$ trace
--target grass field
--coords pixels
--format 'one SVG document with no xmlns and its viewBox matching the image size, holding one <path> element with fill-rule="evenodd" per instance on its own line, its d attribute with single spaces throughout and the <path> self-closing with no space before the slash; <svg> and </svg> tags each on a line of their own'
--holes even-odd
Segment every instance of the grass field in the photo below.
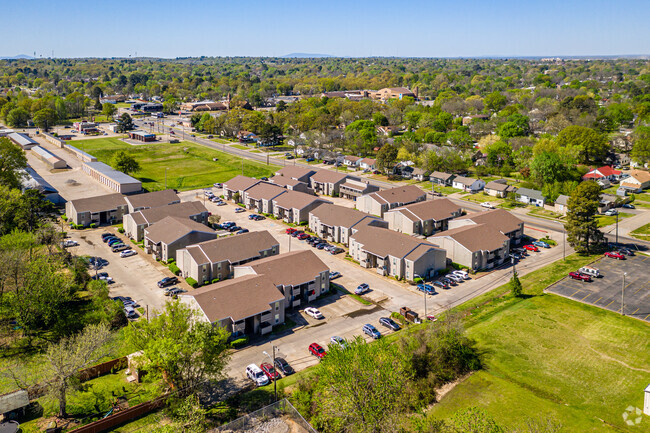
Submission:
<svg viewBox="0 0 650 433">
<path fill-rule="evenodd" d="M 479 193 L 475 194 L 466 194 L 461 199 L 473 202 L 478 203 L 490 202 L 495 205 L 504 201 L 499 198 L 483 193 Z"/>
<path fill-rule="evenodd" d="M 520 299 L 502 295 L 509 289 L 504 286 L 462 305 L 457 311 L 466 314 L 467 332 L 484 354 L 484 368 L 459 384 L 428 412 L 429 417 L 446 418 L 458 410 L 473 406 L 484 408 L 500 425 L 511 428 L 519 426 L 529 418 L 554 418 L 562 424 L 562 431 L 577 432 L 648 431 L 650 419 L 644 418 L 640 426 L 628 427 L 621 416 L 628 406 L 643 407 L 643 390 L 650 381 L 650 327 L 646 323 L 550 294 L 541 294 L 544 287 L 565 275 L 568 271 L 590 262 L 594 258 L 571 255 L 566 262 L 560 261 L 520 278 L 528 297 Z"/>
<path fill-rule="evenodd" d="M 100 161 L 110 164 L 113 154 L 119 150 L 124 150 L 130 154 L 140 163 L 142 170 L 133 176 L 142 181 L 144 188 L 150 191 L 163 189 L 165 185 L 165 169 L 167 169 L 167 187 L 182 190 L 188 190 L 211 186 L 214 182 L 224 182 L 237 175 L 242 173 L 242 159 L 238 157 L 189 142 L 142 145 L 133 146 L 115 138 L 102 138 L 74 142 L 76 146 L 97 157 Z M 244 175 L 258 178 L 272 176 L 278 167 L 244 160 Z M 216 162 L 212 158 L 219 158 Z"/>
<path fill-rule="evenodd" d="M 617 217 L 615 216 L 598 215 L 596 218 L 598 221 L 598 228 L 603 227 L 614 224 L 616 223 Z M 628 218 L 634 216 L 634 214 L 622 212 L 619 212 L 618 216 L 619 223 L 623 219 Z"/>
<path fill-rule="evenodd" d="M 563 215 L 555 212 L 550 211 L 541 207 L 534 207 L 527 213 L 530 215 L 543 218 L 551 219 L 555 220 L 563 218 Z"/>
<path fill-rule="evenodd" d="M 236 144 L 231 144 L 230 147 L 236 148 L 242 150 L 247 150 L 251 149 L 251 148 L 244 145 Z"/>
<path fill-rule="evenodd" d="M 650 237 L 650 224 L 646 224 L 646 225 L 640 227 L 630 232 L 630 234 L 636 238 L 643 240 L 648 240 Z"/>
</svg>

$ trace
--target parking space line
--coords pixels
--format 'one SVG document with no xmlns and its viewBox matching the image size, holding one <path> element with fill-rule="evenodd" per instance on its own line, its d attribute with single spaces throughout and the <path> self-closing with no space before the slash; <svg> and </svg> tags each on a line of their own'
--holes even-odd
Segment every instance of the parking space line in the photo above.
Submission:
<svg viewBox="0 0 650 433">
<path fill-rule="evenodd" d="M 577 290 L 571 295 L 569 296 L 572 297 L 577 293 L 581 291 L 579 288 L 578 290 Z"/>
<path fill-rule="evenodd" d="M 605 308 L 609 307 L 609 305 L 610 305 L 614 302 L 614 298 L 611 302 L 610 300 L 610 303 L 605 306 Z"/>
<path fill-rule="evenodd" d="M 635 294 L 642 290 L 644 288 L 642 287 L 638 289 L 632 294 Z"/>
<path fill-rule="evenodd" d="M 592 295 L 592 293 L 587 294 L 585 297 L 584 297 L 580 300 L 583 301 L 588 297 Z"/>
<path fill-rule="evenodd" d="M 594 304 L 598 303 L 603 297 L 600 297 L 599 299 L 594 302 Z"/>
<path fill-rule="evenodd" d="M 630 314 L 632 315 L 636 314 L 636 312 L 640 309 L 638 308 L 632 313 Z"/>
<path fill-rule="evenodd" d="M 649 314 L 643 319 L 646 320 L 650 317 L 650 314 Z"/>
</svg>

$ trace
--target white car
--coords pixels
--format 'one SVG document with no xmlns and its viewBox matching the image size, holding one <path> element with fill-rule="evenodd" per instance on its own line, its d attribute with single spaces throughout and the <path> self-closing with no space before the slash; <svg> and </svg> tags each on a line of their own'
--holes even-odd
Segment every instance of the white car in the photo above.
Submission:
<svg viewBox="0 0 650 433">
<path fill-rule="evenodd" d="M 484 202 L 480 204 L 480 206 L 486 208 L 491 209 L 495 209 L 494 205 L 488 202 Z"/>
<path fill-rule="evenodd" d="M 218 202 L 215 204 L 218 206 L 222 206 L 226 205 L 226 202 L 222 201 Z"/>
<path fill-rule="evenodd" d="M 456 270 L 450 273 L 457 275 L 464 279 L 470 279 L 469 275 L 466 271 L 462 270 Z"/>
<path fill-rule="evenodd" d="M 263 386 L 268 384 L 269 380 L 265 373 L 255 364 L 251 364 L 246 367 L 246 373 L 247 377 L 253 381 L 257 386 Z"/>
<path fill-rule="evenodd" d="M 307 307 L 309 308 L 305 308 L 304 312 L 308 315 L 316 319 L 323 319 L 324 317 L 320 311 L 316 308 L 312 307 Z"/>
<path fill-rule="evenodd" d="M 460 283 L 463 282 L 464 278 L 457 274 L 451 273 L 449 275 L 448 273 L 445 277 L 450 279 L 456 282 L 456 283 Z"/>
<path fill-rule="evenodd" d="M 240 213 L 245 212 L 245 209 L 240 207 L 239 207 L 235 209 L 235 213 Z"/>
<path fill-rule="evenodd" d="M 62 241 L 62 245 L 63 247 L 67 247 L 78 246 L 79 245 L 78 242 L 77 242 L 73 240 L 68 240 L 70 239 Z"/>
<path fill-rule="evenodd" d="M 347 343 L 342 337 L 338 336 L 332 336 L 330 339 L 330 344 L 339 346 L 340 348 L 344 349 L 347 347 Z"/>
<path fill-rule="evenodd" d="M 123 258 L 129 257 L 137 254 L 137 252 L 131 249 L 130 249 L 128 250 L 127 250 L 120 252 L 120 257 Z"/>
</svg>

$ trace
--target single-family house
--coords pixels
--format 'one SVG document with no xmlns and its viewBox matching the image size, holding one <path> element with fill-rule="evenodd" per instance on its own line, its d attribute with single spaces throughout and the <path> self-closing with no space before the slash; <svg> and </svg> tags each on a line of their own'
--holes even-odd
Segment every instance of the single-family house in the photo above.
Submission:
<svg viewBox="0 0 650 433">
<path fill-rule="evenodd" d="M 307 223 L 309 219 L 309 212 L 322 203 L 332 203 L 328 201 L 309 194 L 293 191 L 289 191 L 273 199 L 273 214 L 275 218 L 280 219 L 288 223 L 292 223 L 296 224 Z"/>
<path fill-rule="evenodd" d="M 318 236 L 326 240 L 343 244 L 348 246 L 348 239 L 355 229 L 367 224 L 384 227 L 388 227 L 388 223 L 378 217 L 361 212 L 357 210 L 328 203 L 322 203 L 309 212 L 309 228 Z"/>
<path fill-rule="evenodd" d="M 414 185 L 407 185 L 379 191 L 359 197 L 356 202 L 357 209 L 363 212 L 383 217 L 384 213 L 391 209 L 426 200 L 426 193 L 421 189 Z"/>
<path fill-rule="evenodd" d="M 377 169 L 377 163 L 375 159 L 371 158 L 364 158 L 359 161 L 359 167 L 364 170 L 369 170 L 373 171 Z"/>
<path fill-rule="evenodd" d="M 66 215 L 69 221 L 75 224 L 87 227 L 91 224 L 101 225 L 104 224 L 113 224 L 122 221 L 124 215 L 129 212 L 127 203 L 123 195 L 118 193 L 72 200 L 66 202 Z"/>
<path fill-rule="evenodd" d="M 411 178 L 418 181 L 423 181 L 429 178 L 430 172 L 425 170 L 421 168 L 414 168 L 411 174 Z"/>
<path fill-rule="evenodd" d="M 616 207 L 620 199 L 616 195 L 608 194 L 601 194 L 598 207 L 598 213 L 604 213 L 611 209 Z"/>
<path fill-rule="evenodd" d="M 153 208 L 180 203 L 181 201 L 177 194 L 171 189 L 140 194 L 125 196 L 125 199 L 128 205 L 129 213 L 132 213 L 140 210 Z"/>
<path fill-rule="evenodd" d="M 517 201 L 527 204 L 531 204 L 539 207 L 543 207 L 545 203 L 545 198 L 541 191 L 536 190 L 527 188 L 519 188 L 516 192 Z"/>
<path fill-rule="evenodd" d="M 510 212 L 503 209 L 494 209 L 485 211 L 473 213 L 450 220 L 448 225 L 449 230 L 468 225 L 473 225 L 484 224 L 503 234 L 510 239 L 510 245 L 518 245 L 523 238 L 524 230 L 524 225 L 523 221 Z"/>
<path fill-rule="evenodd" d="M 181 249 L 193 244 L 217 238 L 217 233 L 203 224 L 199 223 L 187 218 L 183 218 L 168 216 L 144 229 L 144 247 L 146 252 L 152 254 L 157 258 L 165 262 L 170 258 L 175 258 L 177 250 Z"/>
<path fill-rule="evenodd" d="M 489 195 L 496 197 L 505 198 L 509 193 L 517 191 L 517 188 L 506 183 L 508 182 L 504 179 L 499 179 L 487 183 L 484 188 L 484 192 Z"/>
<path fill-rule="evenodd" d="M 347 155 L 343 157 L 343 165 L 350 167 L 355 167 L 359 166 L 359 163 L 361 159 L 360 157 Z"/>
<path fill-rule="evenodd" d="M 429 177 L 430 180 L 433 184 L 441 186 L 452 186 L 453 180 L 455 179 L 456 175 L 443 172 L 434 171 Z"/>
<path fill-rule="evenodd" d="M 246 143 L 250 143 L 255 142 L 258 140 L 258 136 L 254 133 L 249 131 L 244 130 L 240 130 L 237 135 L 237 138 L 239 142 Z"/>
<path fill-rule="evenodd" d="M 462 212 L 462 208 L 448 199 L 444 198 L 428 200 L 401 207 L 395 208 L 384 213 L 384 218 L 388 223 L 388 227 L 393 230 L 410 235 L 418 235 L 429 236 L 436 232 L 447 229 L 449 220 L 461 216 Z"/>
<path fill-rule="evenodd" d="M 293 165 L 289 165 L 284 167 L 277 172 L 276 171 L 276 176 L 280 176 L 292 179 L 309 184 L 310 184 L 310 179 L 318 170 Z"/>
<path fill-rule="evenodd" d="M 591 170 L 581 178 L 584 180 L 597 180 L 605 178 L 610 181 L 617 181 L 620 177 L 622 173 L 620 170 L 616 170 L 609 166 L 604 166 L 599 168 L 595 168 Z"/>
<path fill-rule="evenodd" d="M 223 280 L 233 276 L 233 266 L 242 265 L 253 261 L 279 254 L 280 248 L 279 242 L 267 231 L 255 231 L 238 235 L 232 235 L 190 245 L 176 252 L 176 264 L 181 269 L 181 274 L 184 278 L 191 277 L 200 284 L 207 284 L 214 280 Z"/>
<path fill-rule="evenodd" d="M 486 224 L 479 224 L 460 227 L 435 234 L 430 240 L 445 250 L 448 258 L 453 262 L 474 270 L 491 269 L 505 263 L 509 256 L 510 238 Z"/>
<path fill-rule="evenodd" d="M 270 333 L 275 325 L 281 325 L 284 321 L 285 305 L 283 293 L 264 275 L 249 275 L 243 277 L 219 282 L 205 286 L 179 296 L 180 301 L 189 306 L 196 311 L 199 319 L 224 329 L 234 337 L 261 335 Z"/>
<path fill-rule="evenodd" d="M 452 181 L 452 187 L 458 189 L 462 190 L 466 192 L 476 193 L 484 189 L 485 185 L 485 181 L 481 179 L 475 179 L 462 176 L 456 176 Z"/>
<path fill-rule="evenodd" d="M 312 301 L 329 290 L 329 278 L 330 270 L 328 266 L 320 260 L 312 250 L 298 250 L 254 261 L 247 264 L 234 267 L 234 275 L 236 279 L 246 275 L 262 275 L 276 286 L 284 296 L 286 309 L 293 309 Z"/>
<path fill-rule="evenodd" d="M 348 178 L 339 187 L 339 196 L 343 198 L 354 200 L 362 196 L 379 190 L 378 186 L 371 184 L 367 181 L 355 180 Z"/>
<path fill-rule="evenodd" d="M 353 233 L 349 239 L 349 253 L 363 268 L 375 268 L 379 274 L 413 281 L 417 276 L 425 278 L 435 275 L 439 270 L 446 268 L 446 252 L 431 243 L 405 234 L 400 233 L 384 228 L 366 225 Z"/>
<path fill-rule="evenodd" d="M 224 183 L 223 184 L 224 197 L 228 200 L 231 200 L 237 203 L 242 203 L 244 199 L 244 192 L 248 189 L 261 182 L 261 180 L 255 179 L 241 175 L 238 175 Z"/>
<path fill-rule="evenodd" d="M 555 202 L 554 209 L 555 207 L 555 212 L 558 213 L 565 215 L 567 213 L 568 209 L 568 201 L 569 197 L 565 195 L 559 195 Z"/>
<path fill-rule="evenodd" d="M 377 128 L 377 132 L 382 135 L 387 137 L 390 136 L 394 135 L 400 132 L 401 129 L 400 126 L 392 125 L 388 125 L 390 126 L 378 126 Z"/>
<path fill-rule="evenodd" d="M 647 171 L 637 169 L 626 172 L 627 176 L 621 180 L 620 185 L 623 187 L 633 190 L 642 190 L 650 188 L 650 173 Z"/>
<path fill-rule="evenodd" d="M 344 183 L 348 177 L 345 173 L 328 170 L 320 170 L 311 177 L 311 187 L 317 194 L 333 196 L 338 196 L 340 188 L 340 185 Z"/>
<path fill-rule="evenodd" d="M 278 185 L 267 182 L 260 182 L 244 191 L 244 196 L 242 201 L 246 208 L 255 212 L 269 214 L 273 214 L 273 200 L 280 195 L 288 192 L 288 190 Z"/>
<path fill-rule="evenodd" d="M 188 218 L 199 223 L 207 225 L 210 213 L 200 201 L 191 201 L 189 202 L 183 202 L 170 205 L 144 209 L 125 215 L 123 219 L 123 226 L 126 235 L 137 242 L 140 242 L 144 236 L 144 229 L 166 217 L 171 216 L 182 218 Z"/>
</svg>

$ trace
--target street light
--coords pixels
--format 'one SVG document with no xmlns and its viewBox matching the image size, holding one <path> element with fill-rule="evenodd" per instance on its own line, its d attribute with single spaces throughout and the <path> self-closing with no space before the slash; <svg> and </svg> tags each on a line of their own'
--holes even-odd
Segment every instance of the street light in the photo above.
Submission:
<svg viewBox="0 0 650 433">
<path fill-rule="evenodd" d="M 263 351 L 263 354 L 269 358 L 272 362 L 272 366 L 274 370 L 275 368 L 275 362 L 276 346 L 272 345 L 272 350 L 273 354 L 272 358 L 266 351 Z M 275 399 L 276 403 L 278 399 L 277 394 L 277 380 L 274 376 L 273 380 L 274 384 L 274 389 Z"/>
<path fill-rule="evenodd" d="M 622 290 L 621 311 L 621 315 L 625 316 L 624 309 L 624 296 L 625 282 L 625 278 L 627 274 L 625 271 L 623 275 L 622 286 Z"/>
</svg>

